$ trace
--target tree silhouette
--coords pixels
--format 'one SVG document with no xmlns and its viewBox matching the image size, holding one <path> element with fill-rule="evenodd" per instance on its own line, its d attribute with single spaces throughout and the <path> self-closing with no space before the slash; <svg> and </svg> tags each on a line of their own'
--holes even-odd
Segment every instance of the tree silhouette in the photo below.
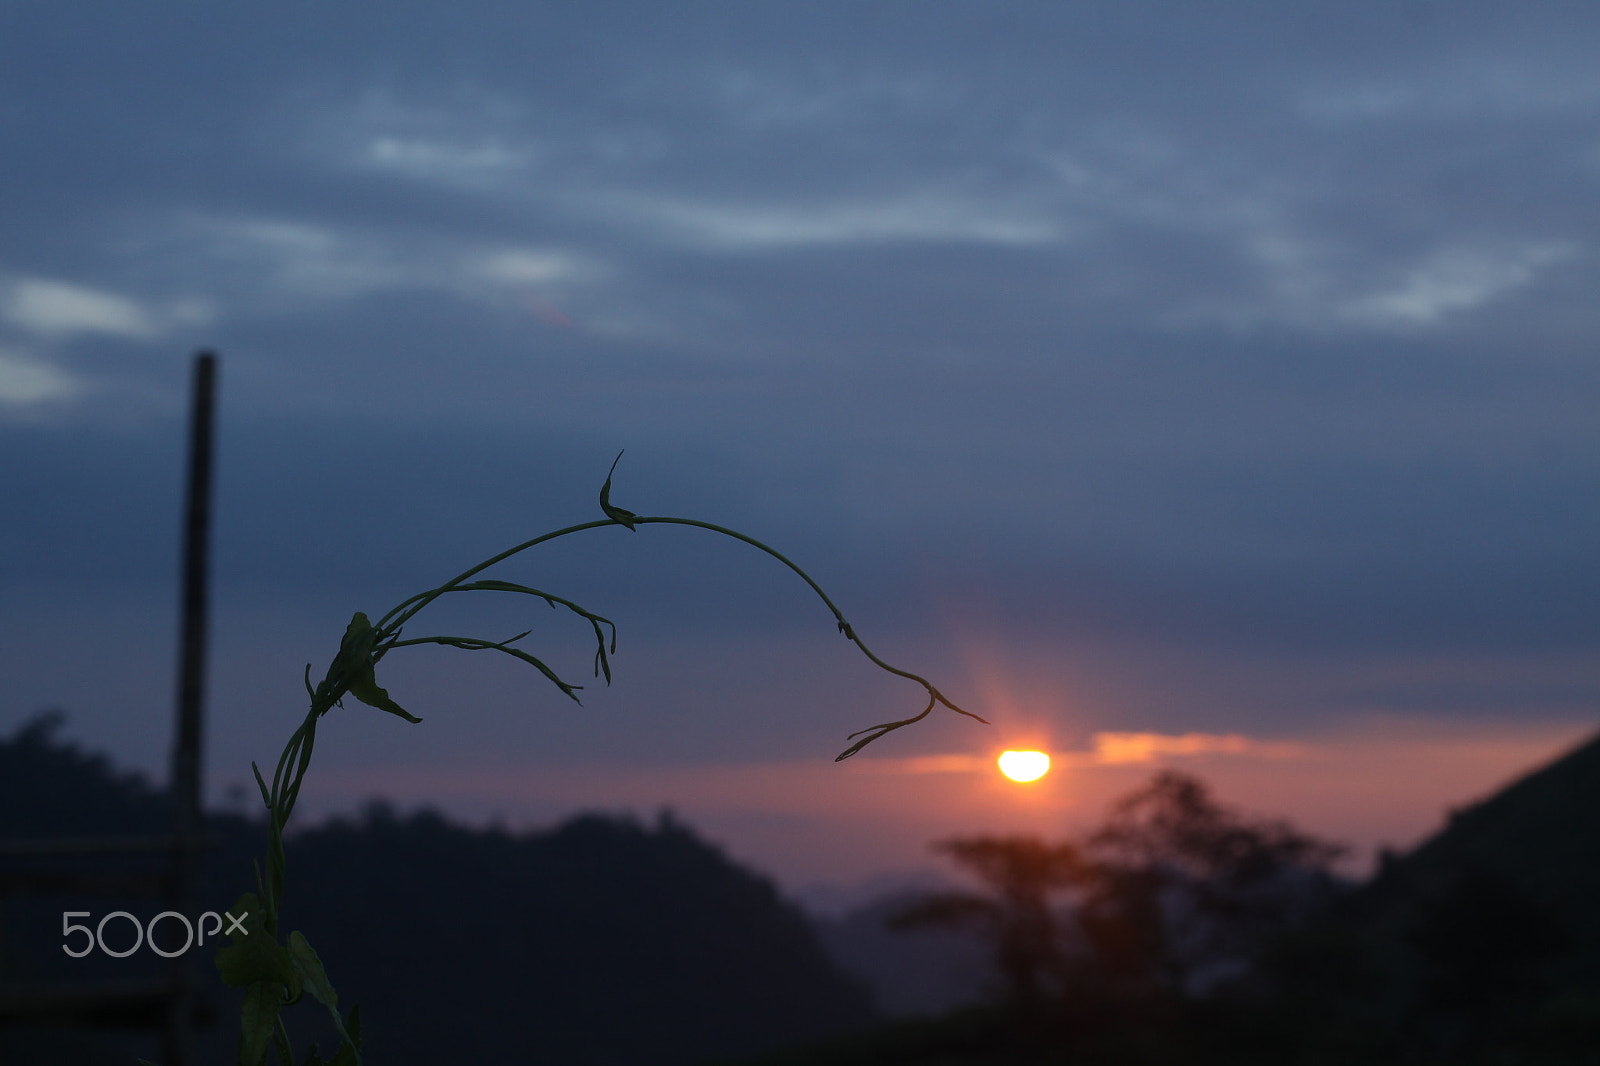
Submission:
<svg viewBox="0 0 1600 1066">
<path fill-rule="evenodd" d="M 1062 991 L 1071 977 L 1066 932 L 1051 897 L 1085 884 L 1090 872 L 1077 848 L 1070 844 L 1048 845 L 1034 837 L 986 838 L 954 838 L 934 845 L 976 876 L 993 892 L 992 896 L 966 892 L 933 892 L 890 917 L 890 928 L 905 929 L 934 926 L 976 929 L 993 943 L 997 968 L 1013 1001 L 1025 1005 L 1037 1004 L 1050 990 Z"/>
<path fill-rule="evenodd" d="M 1145 786 L 1115 803 L 1105 823 L 1089 839 L 1085 848 L 1095 857 L 1096 885 L 1078 912 L 1079 924 L 1101 966 L 1116 979 L 1144 991 L 1191 992 L 1242 973 L 1267 936 L 1306 917 L 1333 889 L 1328 867 L 1346 848 L 1304 833 L 1282 820 L 1251 821 L 1218 804 L 1200 778 L 1164 769 Z"/>
<path fill-rule="evenodd" d="M 1166 770 L 1157 773 L 1147 785 L 1115 802 L 1106 823 L 1090 837 L 1089 847 L 1104 861 L 1137 866 L 1165 865 L 1195 878 L 1240 889 L 1274 879 L 1290 869 L 1323 868 L 1348 849 L 1306 834 L 1282 820 L 1249 822 L 1215 802 L 1203 780 L 1176 771 Z"/>
<path fill-rule="evenodd" d="M 1243 973 L 1267 936 L 1308 914 L 1332 886 L 1325 867 L 1344 849 L 1303 833 L 1283 821 L 1249 821 L 1216 803 L 1202 780 L 1172 771 L 1162 771 L 1142 788 L 1115 802 L 1105 823 L 1082 843 L 1047 844 L 1035 837 L 971 837 L 944 841 L 934 846 L 973 873 L 992 891 L 988 895 L 964 892 L 931 893 L 890 918 L 893 929 L 939 926 L 974 929 L 989 939 L 1010 997 L 1019 1004 L 1035 1003 L 1053 991 L 1132 999 L 1190 993 Z"/>
</svg>

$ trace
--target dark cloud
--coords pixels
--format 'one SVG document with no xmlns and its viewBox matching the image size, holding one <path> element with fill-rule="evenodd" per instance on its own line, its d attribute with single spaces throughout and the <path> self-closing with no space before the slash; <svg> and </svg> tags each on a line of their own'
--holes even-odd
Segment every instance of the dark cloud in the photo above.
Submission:
<svg viewBox="0 0 1600 1066">
<path fill-rule="evenodd" d="M 1590 55 L 1600 19 L 1592 5 L 1315 5 L 775 4 L 391 5 L 379 17 L 345 8 L 9 3 L 0 14 L 0 406 L 0 584 L 31 596 L 168 598 L 173 576 L 186 353 L 204 344 L 224 352 L 218 587 L 253 603 L 386 599 L 537 530 L 593 516 L 604 467 L 626 446 L 616 493 L 630 509 L 699 515 L 765 535 L 831 576 L 894 638 L 937 648 L 943 612 L 988 602 L 1001 631 L 1265 657 L 1459 654 L 1520 663 L 1592 649 L 1600 527 L 1595 304 L 1600 81 Z M 671 633 L 712 638 L 736 601 L 750 646 L 797 632 L 795 599 L 763 596 L 760 563 L 652 532 L 554 552 L 550 566 L 592 595 L 675 618 Z M 1583 702 L 1565 666 L 1415 692 L 1361 676 L 1333 695 L 1320 679 L 1295 706 L 1308 716 L 1384 700 L 1443 714 Z M 1222 708 L 1229 683 L 1218 672 L 1194 706 Z M 1229 713 L 1265 716 L 1289 682 Z"/>
</svg>

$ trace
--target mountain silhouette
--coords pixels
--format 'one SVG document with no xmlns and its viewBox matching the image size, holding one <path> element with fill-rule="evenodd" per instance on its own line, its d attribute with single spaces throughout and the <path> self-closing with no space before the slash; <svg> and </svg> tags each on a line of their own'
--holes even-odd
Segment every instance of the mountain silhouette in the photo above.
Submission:
<svg viewBox="0 0 1600 1066">
<path fill-rule="evenodd" d="M 323 959 L 343 1003 L 362 1005 L 368 1060 L 388 1066 L 446 1062 L 580 1066 L 672 1066 L 761 1051 L 867 1026 L 878 1019 L 868 992 L 833 965 L 802 911 L 781 897 L 771 881 L 736 864 L 668 813 L 647 824 L 631 817 L 583 815 L 549 830 L 518 833 L 467 828 L 426 810 L 403 818 L 383 802 L 371 802 L 357 819 L 338 819 L 289 837 L 282 929 L 303 931 Z M 39 715 L 0 743 L 0 838 L 159 834 L 170 824 L 167 793 L 58 738 L 62 716 Z M 151 977 L 159 960 L 144 950 L 126 959 L 67 959 L 61 950 L 61 911 L 87 910 L 97 917 L 121 908 L 146 919 L 161 908 L 153 898 L 4 898 L 0 981 Z M 117 1034 L 0 1029 L 0 1061 L 129 1066 L 135 1055 L 153 1055 L 150 1040 Z M 255 885 L 252 864 L 265 844 L 263 821 L 213 814 L 207 824 L 224 842 L 207 857 L 203 906 L 221 911 Z M 219 1007 L 219 1024 L 205 1036 L 204 1061 L 232 1061 L 240 994 L 213 979 L 209 994 Z M 315 1036 L 325 1054 L 335 1047 L 312 1004 L 285 1013 L 299 1044 Z"/>
<path fill-rule="evenodd" d="M 1600 775 L 1600 735 L 1483 800 L 1452 812 L 1443 828 L 1405 856 L 1385 855 L 1374 878 L 1350 902 L 1350 923 L 1368 949 L 1367 969 L 1374 975 L 1372 1003 L 1417 1046 L 1437 1054 L 1491 1041 L 1544 1023 L 1539 1019 L 1564 1012 L 1573 1016 L 1560 1024 L 1593 1026 L 1600 1045 Z"/>
<path fill-rule="evenodd" d="M 1451 814 L 1445 827 L 1405 856 L 1384 861 L 1370 891 L 1389 906 L 1443 892 L 1463 877 L 1495 880 L 1570 934 L 1570 951 L 1561 971 L 1562 979 L 1600 982 L 1600 810 L 1600 734 L 1553 761 L 1528 774 L 1488 798 Z"/>
<path fill-rule="evenodd" d="M 1071 1062 L 1086 1066 L 1173 1066 L 1228 1063 L 1232 1066 L 1313 1066 L 1358 1062 L 1366 1066 L 1484 1066 L 1514 1062 L 1526 1066 L 1580 1066 L 1600 1061 L 1600 735 L 1491 795 L 1454 812 L 1438 832 L 1405 855 L 1387 854 L 1372 879 L 1333 897 L 1320 916 L 1270 936 L 1250 978 L 1222 991 L 1158 1000 L 1068 996 L 1026 1015 L 1005 1004 L 964 1007 L 936 1018 L 899 1020 L 874 1031 L 746 1059 L 729 1066 L 1011 1066 Z"/>
<path fill-rule="evenodd" d="M 584 815 L 543 833 L 467 830 L 426 811 L 402 819 L 377 802 L 357 821 L 339 821 L 298 835 L 289 847 L 285 926 L 305 930 L 337 980 L 341 998 L 362 1003 L 369 1050 L 375 1063 L 554 1062 L 565 1064 L 674 1064 L 774 1047 L 866 1025 L 876 1019 L 866 991 L 836 970 L 801 911 L 781 899 L 771 882 L 734 864 L 667 813 L 649 826 L 631 818 Z"/>
</svg>

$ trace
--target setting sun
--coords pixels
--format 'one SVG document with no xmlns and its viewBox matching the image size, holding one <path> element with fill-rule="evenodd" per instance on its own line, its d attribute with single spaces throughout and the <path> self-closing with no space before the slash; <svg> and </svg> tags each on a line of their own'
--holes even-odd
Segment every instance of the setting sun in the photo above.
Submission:
<svg viewBox="0 0 1600 1066">
<path fill-rule="evenodd" d="M 1048 772 L 1051 760 L 1047 754 L 1037 751 L 1029 751 L 1007 750 L 998 757 L 998 764 L 1002 773 L 1013 781 L 1024 782 L 1036 780 Z"/>
</svg>

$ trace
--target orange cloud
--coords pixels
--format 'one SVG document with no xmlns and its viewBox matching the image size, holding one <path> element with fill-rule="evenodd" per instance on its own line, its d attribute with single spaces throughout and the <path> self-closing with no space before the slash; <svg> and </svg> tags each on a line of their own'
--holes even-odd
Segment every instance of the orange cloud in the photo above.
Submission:
<svg viewBox="0 0 1600 1066">
<path fill-rule="evenodd" d="M 1277 759 L 1303 757 L 1309 750 L 1306 745 L 1289 742 L 1260 740 L 1239 734 L 1215 734 L 1193 733 L 1171 735 L 1149 732 L 1101 732 L 1093 735 L 1092 750 L 1049 752 L 1059 767 L 1111 766 L 1150 763 L 1164 757 L 1210 755 L 1236 755 Z M 886 774 L 951 774 L 991 772 L 994 768 L 994 759 L 962 754 L 944 754 L 899 758 L 864 758 L 846 764 L 860 772 Z"/>
<path fill-rule="evenodd" d="M 1225 735 L 1194 733 L 1171 735 L 1144 732 L 1138 733 L 1103 732 L 1094 734 L 1093 763 L 1101 765 L 1151 762 L 1161 756 L 1184 756 L 1208 754 L 1227 754 L 1274 758 L 1294 758 L 1307 754 L 1305 745 L 1286 742 L 1260 741 L 1238 734 Z"/>
</svg>

